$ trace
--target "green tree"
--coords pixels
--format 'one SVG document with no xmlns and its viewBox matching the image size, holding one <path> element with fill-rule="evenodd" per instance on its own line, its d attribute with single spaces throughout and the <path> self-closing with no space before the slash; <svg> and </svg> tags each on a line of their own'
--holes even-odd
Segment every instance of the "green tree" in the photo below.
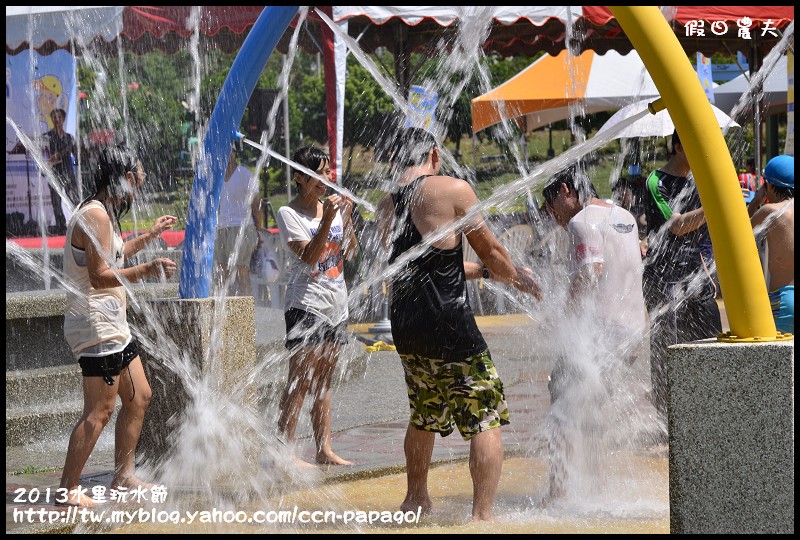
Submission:
<svg viewBox="0 0 800 540">
<path fill-rule="evenodd" d="M 179 54 L 169 62 L 161 52 L 152 52 L 141 56 L 130 53 L 125 53 L 120 67 L 120 57 L 105 58 L 101 63 L 96 59 L 82 59 L 79 69 L 79 79 L 82 91 L 87 95 L 84 105 L 87 112 L 81 126 L 85 136 L 96 130 L 113 130 L 125 136 L 133 147 L 137 148 L 146 169 L 154 172 L 154 177 L 161 178 L 172 174 L 180 149 L 181 139 L 179 131 L 183 110 L 180 104 L 181 97 L 174 89 L 186 87 L 186 78 L 181 69 L 182 63 L 187 64 Z"/>
<path fill-rule="evenodd" d="M 352 163 L 353 153 L 356 145 L 368 148 L 374 148 L 379 145 L 397 118 L 396 108 L 392 99 L 369 72 L 351 56 L 347 63 L 347 75 L 345 83 L 344 126 L 343 146 L 347 148 L 344 164 L 344 177 L 348 178 Z"/>
</svg>

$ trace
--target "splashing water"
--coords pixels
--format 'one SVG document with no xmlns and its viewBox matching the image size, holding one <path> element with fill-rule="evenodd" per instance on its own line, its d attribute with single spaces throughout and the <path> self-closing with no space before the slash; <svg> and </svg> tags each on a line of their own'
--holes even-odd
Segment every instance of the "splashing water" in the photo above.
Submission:
<svg viewBox="0 0 800 540">
<path fill-rule="evenodd" d="M 363 206 L 368 211 L 373 212 L 376 210 L 374 205 L 352 193 L 351 191 L 344 187 L 329 181 L 315 172 L 283 156 L 264 146 L 244 138 L 243 141 L 251 146 L 260 150 L 284 163 L 289 165 L 305 174 L 317 179 L 327 186 L 351 199 L 355 202 Z"/>
<path fill-rule="evenodd" d="M 155 375 L 182 387 L 186 410 L 159 428 L 170 432 L 170 455 L 140 464 L 143 475 L 170 486 L 180 495 L 170 504 L 182 509 L 217 507 L 239 510 L 248 506 L 275 509 L 290 488 L 308 488 L 311 493 L 321 485 L 316 475 L 299 476 L 288 460 L 288 448 L 273 435 L 277 424 L 275 398 L 263 395 L 257 409 L 243 407 L 249 393 L 266 393 L 259 380 L 286 363 L 285 352 L 259 352 L 255 365 L 235 373 L 224 373 L 220 357 L 226 337 L 221 326 L 230 307 L 224 302 L 230 283 L 216 293 L 211 334 L 201 362 L 189 354 L 187 344 L 175 338 L 171 329 L 182 323 L 176 301 L 147 302 L 139 288 L 124 284 L 139 324 L 131 326 L 143 349 L 156 361 Z M 636 466 L 622 457 L 626 450 L 646 447 L 663 428 L 640 402 L 650 380 L 641 368 L 647 353 L 637 351 L 640 344 L 620 336 L 611 347 L 597 347 L 598 342 L 608 343 L 591 309 L 581 314 L 564 313 L 566 278 L 560 259 L 564 233 L 544 220 L 534 223 L 537 244 L 525 252 L 509 250 L 514 259 L 531 265 L 542 281 L 545 299 L 538 305 L 499 285 L 489 284 L 491 292 L 504 295 L 512 309 L 538 322 L 537 334 L 528 337 L 530 347 L 543 355 L 564 355 L 583 376 L 549 420 L 563 426 L 564 439 L 548 441 L 564 458 L 569 498 L 546 510 L 536 507 L 518 519 L 530 519 L 531 513 L 598 513 L 638 515 L 649 511 L 666 512 L 663 504 L 624 499 L 622 492 L 647 492 L 641 485 L 620 485 L 623 470 Z M 430 237 L 389 266 L 362 271 L 349 288 L 354 317 L 368 320 L 376 291 L 408 262 L 453 231 L 492 208 L 506 209 L 521 197 L 525 198 L 554 174 L 611 142 L 614 132 L 588 140 L 579 135 L 573 118 L 581 113 L 579 104 L 569 124 L 578 142 L 557 157 L 528 169 L 507 114 L 495 132 L 507 142 L 520 178 L 496 189 L 458 222 Z M 437 44 L 441 58 L 421 80 L 440 95 L 442 111 L 433 130 L 439 141 L 455 114 L 453 105 L 473 76 L 485 92 L 492 87 L 481 44 L 492 21 L 489 9 L 478 9 L 465 14 L 456 44 Z M 135 68 L 118 49 L 118 64 L 113 66 L 82 42 L 82 62 L 98 75 L 93 91 L 97 104 L 86 113 L 97 126 L 119 120 L 131 139 L 148 134 L 130 127 L 132 114 L 143 102 L 133 100 L 125 81 Z M 201 140 L 204 133 L 201 112 L 201 79 L 206 71 L 199 44 L 200 9 L 192 9 L 188 84 L 191 107 Z M 275 131 L 277 103 L 290 92 L 290 74 L 306 12 L 303 8 L 292 37 L 291 53 L 279 78 L 280 94 L 260 143 L 244 141 L 262 151 L 254 179 L 270 157 L 293 164 L 268 148 Z M 406 98 L 357 43 L 321 13 L 320 17 L 344 40 L 351 52 L 391 99 L 399 115 L 411 113 Z M 41 273 L 72 294 L 79 294 L 58 269 L 42 264 L 14 244 L 7 242 L 7 252 L 30 273 Z M 375 210 L 359 189 L 387 191 L 388 175 L 378 164 L 369 184 L 348 190 L 338 184 L 329 186 L 351 197 L 369 211 Z M 22 132 L 14 129 L 49 181 L 64 195 L 48 164 Z M 113 106 L 103 74 L 116 67 L 122 102 Z M 457 177 L 472 178 L 475 174 L 442 147 L 443 159 Z M 555 431 L 547 424 L 530 443 L 531 457 Z M 314 503 L 323 508 L 338 497 L 336 490 L 318 491 Z M 368 230 L 361 239 L 364 250 L 372 255 L 382 250 Z M 137 204 L 135 223 L 145 204 L 157 205 L 155 193 L 145 192 Z M 769 55 L 759 73 L 750 80 L 753 86 L 765 77 L 773 59 Z M 755 98 L 748 93 L 730 116 L 746 110 Z M 632 367 L 615 360 L 630 353 L 640 357 Z M 618 125 L 620 131 L 648 112 Z M 241 230 L 231 258 L 241 250 Z M 582 36 L 571 36 L 568 42 L 576 45 Z M 543 494 L 530 492 L 533 501 Z"/>
</svg>

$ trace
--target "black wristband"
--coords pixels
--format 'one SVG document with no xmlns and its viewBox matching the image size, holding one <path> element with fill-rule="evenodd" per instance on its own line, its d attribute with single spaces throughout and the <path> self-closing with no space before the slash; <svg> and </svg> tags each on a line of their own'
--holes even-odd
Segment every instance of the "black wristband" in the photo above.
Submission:
<svg viewBox="0 0 800 540">
<path fill-rule="evenodd" d="M 484 265 L 482 269 L 482 278 L 485 279 L 489 279 L 490 277 L 490 272 L 488 267 Z"/>
</svg>

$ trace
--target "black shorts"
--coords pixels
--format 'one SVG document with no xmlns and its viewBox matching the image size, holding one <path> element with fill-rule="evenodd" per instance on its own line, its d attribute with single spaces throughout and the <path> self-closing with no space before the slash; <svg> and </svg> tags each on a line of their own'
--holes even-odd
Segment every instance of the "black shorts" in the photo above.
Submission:
<svg viewBox="0 0 800 540">
<path fill-rule="evenodd" d="M 118 376 L 139 354 L 139 350 L 137 342 L 133 338 L 123 351 L 103 356 L 83 356 L 78 359 L 84 377 L 103 377 L 106 383 L 112 387 L 114 383 L 113 376 Z"/>
<path fill-rule="evenodd" d="M 318 316 L 306 311 L 295 308 L 291 308 L 285 312 L 286 334 L 285 347 L 290 350 L 303 345 L 313 345 L 325 343 L 346 344 L 348 340 L 347 322 L 344 321 L 334 327 Z"/>
</svg>

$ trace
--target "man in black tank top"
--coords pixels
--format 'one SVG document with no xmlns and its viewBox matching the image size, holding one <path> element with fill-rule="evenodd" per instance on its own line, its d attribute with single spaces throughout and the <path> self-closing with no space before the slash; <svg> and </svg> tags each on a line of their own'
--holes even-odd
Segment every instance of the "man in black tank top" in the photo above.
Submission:
<svg viewBox="0 0 800 540">
<path fill-rule="evenodd" d="M 380 203 L 377 216 L 384 247 L 391 250 L 389 259 L 392 276 L 390 315 L 393 341 L 403 364 L 411 411 L 411 416 L 404 444 L 407 466 L 408 492 L 400 509 L 430 512 L 432 505 L 427 489 L 427 476 L 436 433 L 447 436 L 457 427 L 463 438 L 470 441 L 470 458 L 473 487 L 472 520 L 490 520 L 503 460 L 503 446 L 499 427 L 509 423 L 502 383 L 492 362 L 490 353 L 476 323 L 467 295 L 466 280 L 483 277 L 498 280 L 540 299 L 540 290 L 529 269 L 514 267 L 506 250 L 488 228 L 476 208 L 478 200 L 471 186 L 465 180 L 441 175 L 438 147 L 433 136 L 420 128 L 409 128 L 398 137 L 391 156 L 397 190 Z M 462 235 L 467 239 L 483 263 L 463 262 Z"/>
</svg>

